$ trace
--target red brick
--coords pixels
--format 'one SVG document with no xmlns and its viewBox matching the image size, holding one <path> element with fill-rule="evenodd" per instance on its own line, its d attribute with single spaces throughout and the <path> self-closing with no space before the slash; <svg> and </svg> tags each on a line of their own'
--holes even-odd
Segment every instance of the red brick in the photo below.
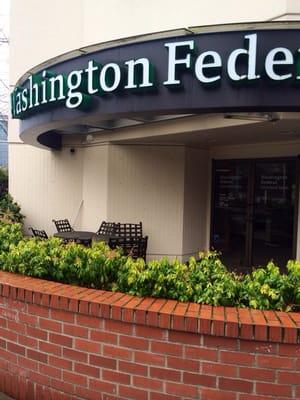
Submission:
<svg viewBox="0 0 300 400">
<path fill-rule="evenodd" d="M 153 298 L 144 298 L 137 309 L 135 311 L 135 323 L 140 324 L 146 324 L 146 317 L 148 308 L 155 302 L 155 299 Z"/>
<path fill-rule="evenodd" d="M 255 356 L 251 354 L 235 352 L 227 351 L 220 351 L 220 361 L 226 364 L 230 364 L 247 365 L 254 365 L 255 361 Z"/>
<path fill-rule="evenodd" d="M 80 337 L 84 338 L 88 338 L 88 336 L 89 330 L 86 328 L 74 325 L 68 324 L 64 323 L 66 324 L 63 324 L 63 333 L 70 336 Z"/>
<path fill-rule="evenodd" d="M 151 344 L 151 351 L 155 353 L 166 354 L 177 356 L 182 356 L 183 354 L 183 346 L 181 345 L 163 342 L 161 342 L 153 341 Z"/>
<path fill-rule="evenodd" d="M 116 369 L 116 366 L 117 364 L 115 359 L 99 356 L 91 355 L 89 357 L 89 364 L 95 365 L 100 367 L 103 368 Z"/>
<path fill-rule="evenodd" d="M 73 341 L 73 339 L 64 335 L 62 335 L 50 333 L 49 336 L 49 341 L 55 344 L 57 344 L 66 347 L 72 347 Z"/>
<path fill-rule="evenodd" d="M 31 314 L 36 315 L 34 316 L 39 316 L 43 317 L 48 318 L 50 314 L 49 308 L 40 306 L 33 304 L 28 304 L 28 313 Z"/>
<path fill-rule="evenodd" d="M 261 381 L 274 382 L 275 380 L 275 371 L 267 369 L 255 368 L 244 367 L 240 367 L 239 372 L 239 377 L 242 378 L 255 381 Z"/>
<path fill-rule="evenodd" d="M 236 393 L 224 391 L 215 390 L 211 389 L 201 389 L 202 398 L 206 400 L 237 400 Z"/>
<path fill-rule="evenodd" d="M 102 378 L 103 380 L 112 382 L 117 383 L 121 383 L 126 385 L 130 385 L 130 380 L 131 376 L 128 374 L 117 372 L 110 370 L 102 370 Z"/>
<path fill-rule="evenodd" d="M 82 362 L 87 362 L 87 359 L 88 357 L 86 353 L 77 351 L 72 349 L 64 348 L 63 351 L 63 357 L 77 361 Z"/>
<path fill-rule="evenodd" d="M 134 325 L 123 322 L 111 320 L 105 320 L 105 328 L 108 332 L 109 331 L 131 335 L 133 334 L 133 326 Z"/>
<path fill-rule="evenodd" d="M 70 323 L 74 323 L 75 321 L 74 313 L 69 312 L 61 310 L 51 310 L 51 318 L 57 320 Z"/>
<path fill-rule="evenodd" d="M 74 384 L 81 386 L 87 386 L 87 377 L 64 370 L 63 373 L 63 380 L 69 383 Z"/>
<path fill-rule="evenodd" d="M 245 394 L 241 393 L 239 399 L 240 400 L 271 400 L 275 399 L 274 397 L 267 397 L 267 398 L 263 395 L 259 395 Z M 277 397 L 276 397 L 276 400 L 280 400 Z"/>
<path fill-rule="evenodd" d="M 7 329 L 11 331 L 14 331 L 20 334 L 25 334 L 25 328 L 24 324 L 16 322 L 16 321 L 7 320 Z"/>
<path fill-rule="evenodd" d="M 152 392 L 154 393 L 150 393 L 150 400 L 181 400 L 181 397 L 179 397 L 171 395 L 159 393 Z"/>
<path fill-rule="evenodd" d="M 90 379 L 89 382 L 89 387 L 90 389 L 94 389 L 102 393 L 107 393 L 116 394 L 117 390 L 116 389 L 116 385 L 112 383 L 106 382 L 105 382 L 98 380 Z"/>
<path fill-rule="evenodd" d="M 199 398 L 199 391 L 198 387 L 187 385 L 186 384 L 174 383 L 175 382 L 170 383 L 166 382 L 166 392 L 172 394 L 181 396 L 185 398 L 187 397 L 190 398 Z"/>
<path fill-rule="evenodd" d="M 133 388 L 128 386 L 124 386 L 120 385 L 119 388 L 119 395 L 127 399 L 143 400 L 147 400 L 148 398 L 148 393 L 149 392 L 138 389 Z"/>
<path fill-rule="evenodd" d="M 136 375 L 147 376 L 148 374 L 148 367 L 144 365 L 139 364 L 120 360 L 119 363 L 119 370 L 122 372 L 130 373 Z"/>
<path fill-rule="evenodd" d="M 149 348 L 149 341 L 145 339 L 138 338 L 129 336 L 126 336 L 120 335 L 119 341 L 119 345 L 122 347 L 126 347 L 134 349 L 143 350 L 148 350 Z"/>
<path fill-rule="evenodd" d="M 278 383 L 282 384 L 299 385 L 300 385 L 300 372 L 292 372 L 278 371 Z"/>
<path fill-rule="evenodd" d="M 5 338 L 14 342 L 17 342 L 17 334 L 14 332 L 4 329 L 0 328 L 0 336 L 1 338 Z"/>
<path fill-rule="evenodd" d="M 292 396 L 292 389 L 291 385 L 283 385 L 277 384 L 265 383 L 257 382 L 256 385 L 256 393 L 259 394 L 274 396 L 277 398 L 280 396 Z"/>
<path fill-rule="evenodd" d="M 78 386 L 75 391 L 76 391 L 76 395 L 77 395 L 84 399 L 89 400 L 98 400 L 102 397 L 99 397 L 99 392 L 93 390 Z"/>
<path fill-rule="evenodd" d="M 145 364 L 156 365 L 160 366 L 164 366 L 165 364 L 165 357 L 161 355 L 149 353 L 150 352 L 144 352 L 136 351 L 134 354 L 134 361 L 138 363 Z"/>
<path fill-rule="evenodd" d="M 149 306 L 147 310 L 146 317 L 147 322 L 145 322 L 147 325 L 158 326 L 159 318 L 159 312 L 162 307 L 162 306 L 168 301 L 164 299 L 155 299 L 155 301 Z"/>
<path fill-rule="evenodd" d="M 48 359 L 48 356 L 45 354 L 38 351 L 33 350 L 29 349 L 27 351 L 27 357 L 31 359 L 45 363 L 47 363 Z"/>
<path fill-rule="evenodd" d="M 38 342 L 37 340 L 32 338 L 28 336 L 18 335 L 18 343 L 24 346 L 32 348 L 37 348 L 38 346 Z"/>
<path fill-rule="evenodd" d="M 74 385 L 71 383 L 64 381 L 57 380 L 55 379 L 51 379 L 51 387 L 57 389 L 61 391 L 69 394 L 73 394 L 74 392 Z"/>
<path fill-rule="evenodd" d="M 187 358 L 204 360 L 213 361 L 217 361 L 218 357 L 218 353 L 217 350 L 210 349 L 206 348 L 196 347 L 188 347 L 187 345 L 185 353 Z"/>
<path fill-rule="evenodd" d="M 74 371 L 80 374 L 81 374 L 97 378 L 99 378 L 100 374 L 100 372 L 99 368 L 93 367 L 86 364 L 79 363 L 75 363 L 74 366 Z"/>
<path fill-rule="evenodd" d="M 163 382 L 156 379 L 152 379 L 144 377 L 138 376 L 133 376 L 133 386 L 143 388 L 152 390 L 157 391 L 162 391 L 163 387 Z"/>
<path fill-rule="evenodd" d="M 101 320 L 98 318 L 85 315 L 77 315 L 76 320 L 78 325 L 80 325 L 84 327 L 99 328 L 101 327 Z"/>
<path fill-rule="evenodd" d="M 236 377 L 237 375 L 237 367 L 230 365 L 221 364 L 213 363 L 203 362 L 202 367 L 202 371 L 204 374 L 221 376 L 232 377 Z"/>
<path fill-rule="evenodd" d="M 258 355 L 257 358 L 257 366 L 265 368 L 278 369 L 293 369 L 293 361 L 291 358 L 281 357 L 262 355 Z"/>
<path fill-rule="evenodd" d="M 204 336 L 204 346 L 216 348 L 229 349 L 238 350 L 238 339 L 220 337 L 210 336 Z"/>
<path fill-rule="evenodd" d="M 231 391 L 243 392 L 250 393 L 253 391 L 253 382 L 247 381 L 246 380 L 234 379 L 220 377 L 219 380 L 219 389 Z"/>
<path fill-rule="evenodd" d="M 207 375 L 191 373 L 189 372 L 184 372 L 183 375 L 183 382 L 187 384 L 194 385 L 206 386 L 211 387 L 216 387 L 216 377 Z"/>
<path fill-rule="evenodd" d="M 27 335 L 35 338 L 43 340 L 47 340 L 48 336 L 48 333 L 45 331 L 34 327 L 28 326 L 27 325 L 26 330 Z"/>
<path fill-rule="evenodd" d="M 188 303 L 183 303 L 179 302 L 174 310 L 172 320 L 173 320 L 172 327 L 175 330 L 184 330 L 186 329 L 185 324 L 185 315 L 189 305 Z"/>
<path fill-rule="evenodd" d="M 66 359 L 53 356 L 49 356 L 49 365 L 52 365 L 62 369 L 72 370 L 73 369 L 73 365 L 72 361 L 66 360 Z"/>
<path fill-rule="evenodd" d="M 61 371 L 59 368 L 55 368 L 51 366 L 42 364 L 40 364 L 39 368 L 39 372 L 44 375 L 52 377 L 52 378 L 61 379 L 62 372 Z"/>
<path fill-rule="evenodd" d="M 118 359 L 131 360 L 132 358 L 132 351 L 118 347 L 115 347 L 107 345 L 103 345 L 103 355 L 106 356 L 112 357 Z"/>
<path fill-rule="evenodd" d="M 54 320 L 40 318 L 39 321 L 39 325 L 41 329 L 57 332 L 62 332 L 62 324 L 61 322 L 53 321 Z"/>
<path fill-rule="evenodd" d="M 199 361 L 191 360 L 184 358 L 167 357 L 167 366 L 170 368 L 182 370 L 197 372 L 199 372 L 200 368 L 200 364 Z"/>
<path fill-rule="evenodd" d="M 25 347 L 14 343 L 8 342 L 7 345 L 7 350 L 13 352 L 11 353 L 19 354 L 24 356 L 25 354 Z"/>
<path fill-rule="evenodd" d="M 117 344 L 118 340 L 118 335 L 116 334 L 110 333 L 106 331 L 91 331 L 91 335 L 90 336 L 91 340 L 100 342 L 104 343 Z"/>
<path fill-rule="evenodd" d="M 279 344 L 278 355 L 285 356 L 289 356 L 296 357 L 300 358 L 300 345 L 288 344 Z"/>
<path fill-rule="evenodd" d="M 177 382 L 181 380 L 181 372 L 177 370 L 173 370 L 168 368 L 162 368 L 150 367 L 150 375 L 152 378 L 156 378 L 162 380 L 170 381 L 174 381 Z"/>
<path fill-rule="evenodd" d="M 37 361 L 32 360 L 28 358 L 19 356 L 18 359 L 18 364 L 24 368 L 29 369 L 36 371 L 38 370 L 38 365 L 39 365 Z"/>
<path fill-rule="evenodd" d="M 101 348 L 99 343 L 92 342 L 87 340 L 79 339 L 75 339 L 75 347 L 78 351 L 79 350 L 90 353 L 99 353 Z"/>
<path fill-rule="evenodd" d="M 166 331 L 162 329 L 153 327 L 143 326 L 137 325 L 135 331 L 137 336 L 139 336 L 152 339 L 153 340 L 162 340 L 166 339 Z"/>
<path fill-rule="evenodd" d="M 57 345 L 46 342 L 40 341 L 39 344 L 39 349 L 43 352 L 56 355 L 61 356 L 62 350 L 61 346 L 57 346 Z"/>
<path fill-rule="evenodd" d="M 50 378 L 47 376 L 45 376 L 34 371 L 29 371 L 28 378 L 35 383 L 38 383 L 42 385 L 50 386 Z"/>
<path fill-rule="evenodd" d="M 254 353 L 259 353 L 272 354 L 277 353 L 277 345 L 272 343 L 266 342 L 261 342 L 251 341 L 241 340 L 240 343 L 240 350 L 241 352 Z"/>
<path fill-rule="evenodd" d="M 195 345 L 200 345 L 200 338 L 201 338 L 199 334 L 195 334 L 191 333 L 174 331 L 169 331 L 169 336 L 168 338 L 170 342 L 182 343 L 186 344 Z"/>
</svg>

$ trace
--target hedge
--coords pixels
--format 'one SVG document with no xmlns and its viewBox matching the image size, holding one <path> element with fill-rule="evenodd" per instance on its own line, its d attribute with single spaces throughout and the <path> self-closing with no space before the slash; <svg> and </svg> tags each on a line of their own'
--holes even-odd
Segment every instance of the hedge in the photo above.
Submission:
<svg viewBox="0 0 300 400">
<path fill-rule="evenodd" d="M 52 238 L 45 240 L 38 238 L 23 238 L 21 224 L 8 224 L 0 221 L 0 269 L 13 272 L 60 282 L 93 288 L 117 291 L 139 296 L 151 296 L 214 305 L 246 307 L 289 311 L 300 305 L 300 261 L 289 261 L 285 273 L 281 273 L 279 268 L 272 262 L 245 275 L 237 274 L 228 270 L 222 263 L 217 252 L 201 252 L 198 259 L 191 257 L 188 263 L 182 263 L 176 259 L 172 261 L 165 257 L 160 260 L 150 261 L 146 263 L 141 259 L 136 260 L 123 256 L 121 249 L 113 250 L 103 243 L 95 242 L 90 248 L 74 243 L 64 244 L 59 238 Z"/>
</svg>

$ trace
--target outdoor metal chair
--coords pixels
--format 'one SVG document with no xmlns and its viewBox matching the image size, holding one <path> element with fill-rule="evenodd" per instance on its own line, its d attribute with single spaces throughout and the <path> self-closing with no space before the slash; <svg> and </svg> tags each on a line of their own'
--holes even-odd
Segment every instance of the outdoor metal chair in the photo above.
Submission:
<svg viewBox="0 0 300 400">
<path fill-rule="evenodd" d="M 53 219 L 52 222 L 54 222 L 55 226 L 56 226 L 57 232 L 68 232 L 73 231 L 73 229 L 70 224 L 68 219 L 56 220 Z"/>
<path fill-rule="evenodd" d="M 46 232 L 44 231 L 46 230 L 41 230 L 35 229 L 31 227 L 27 228 L 33 233 L 31 234 L 35 237 L 38 237 L 44 239 L 48 239 L 48 236 Z"/>
<path fill-rule="evenodd" d="M 148 239 L 148 235 L 144 237 L 123 237 L 111 238 L 109 241 L 109 247 L 112 249 L 119 247 L 123 250 L 123 254 L 127 256 L 131 256 L 133 259 L 142 258 L 146 261 L 146 255 Z"/>
<path fill-rule="evenodd" d="M 119 224 L 113 222 L 109 222 L 103 221 L 102 222 L 97 232 L 96 231 L 96 235 L 104 235 L 111 236 L 115 235 Z"/>
<path fill-rule="evenodd" d="M 116 236 L 123 238 L 139 238 L 143 236 L 142 222 L 137 223 L 139 224 L 129 223 L 119 223 L 117 227 L 116 234 Z"/>
</svg>

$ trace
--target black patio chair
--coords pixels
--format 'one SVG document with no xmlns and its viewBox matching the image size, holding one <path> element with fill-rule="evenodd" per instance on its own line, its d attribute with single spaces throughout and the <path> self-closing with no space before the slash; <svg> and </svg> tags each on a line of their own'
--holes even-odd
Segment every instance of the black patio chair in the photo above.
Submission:
<svg viewBox="0 0 300 400">
<path fill-rule="evenodd" d="M 137 224 L 133 223 L 119 223 L 117 227 L 116 234 L 116 236 L 123 238 L 139 238 L 143 237 L 142 221 Z"/>
<path fill-rule="evenodd" d="M 114 236 L 116 233 L 119 224 L 113 223 L 115 222 L 110 222 L 102 221 L 102 222 L 97 232 L 96 231 L 96 235 L 100 236 L 101 235 L 110 236 Z"/>
<path fill-rule="evenodd" d="M 73 229 L 70 224 L 68 219 L 56 220 L 53 219 L 52 222 L 54 222 L 55 226 L 56 226 L 57 232 L 68 232 L 73 231 Z"/>
<path fill-rule="evenodd" d="M 147 250 L 148 236 L 144 236 L 146 237 L 119 237 L 111 238 L 109 241 L 109 247 L 112 249 L 119 247 L 123 250 L 123 254 L 127 256 L 131 256 L 133 259 L 142 258 L 146 261 L 146 254 Z"/>
<path fill-rule="evenodd" d="M 35 229 L 31 227 L 27 228 L 33 233 L 31 234 L 35 237 L 38 237 L 44 239 L 48 239 L 48 236 L 46 232 L 44 231 L 46 230 L 41 230 Z"/>
</svg>

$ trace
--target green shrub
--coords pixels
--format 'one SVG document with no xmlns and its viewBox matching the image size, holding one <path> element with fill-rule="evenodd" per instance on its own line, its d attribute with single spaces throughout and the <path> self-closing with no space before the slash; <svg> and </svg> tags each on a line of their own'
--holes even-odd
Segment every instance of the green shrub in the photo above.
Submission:
<svg viewBox="0 0 300 400">
<path fill-rule="evenodd" d="M 291 304 L 300 305 L 300 261 L 294 260 L 290 260 L 287 264 L 287 270 L 288 272 L 287 276 L 288 284 L 288 289 L 285 295 L 286 302 L 287 304 Z"/>
<path fill-rule="evenodd" d="M 120 270 L 116 287 L 118 290 L 127 292 L 133 295 L 158 297 L 174 299 L 182 301 L 191 301 L 202 303 L 217 305 L 235 305 L 238 293 L 239 281 L 235 275 L 227 271 L 226 267 L 222 265 L 216 252 L 210 252 L 206 253 L 200 253 L 200 260 L 198 261 L 191 257 L 188 264 L 180 263 L 177 259 L 170 261 L 166 258 L 155 261 L 151 261 L 147 264 L 142 260 L 133 261 L 130 257 Z"/>
<path fill-rule="evenodd" d="M 38 238 L 24 238 L 13 244 L 12 244 L 0 254 L 0 267 L 5 270 L 30 276 L 53 280 L 71 284 L 104 289 L 110 289 L 116 279 L 117 272 L 121 264 L 125 259 L 121 257 L 120 252 L 111 250 L 103 243 L 96 243 L 90 248 L 74 243 L 64 245 L 60 238 L 52 238 L 45 240 Z M 7 225 L 7 227 L 12 227 L 15 225 Z M 0 239 L 1 237 L 1 228 L 0 230 Z"/>
<path fill-rule="evenodd" d="M 22 228 L 21 224 L 8 224 L 1 221 L 0 222 L 0 256 L 4 253 L 8 252 L 10 248 L 10 246 L 16 245 L 19 241 L 23 239 Z"/>
<path fill-rule="evenodd" d="M 1 221 L 5 223 L 23 223 L 25 216 L 21 213 L 21 209 L 19 205 L 15 202 L 14 201 L 12 197 L 9 193 L 5 193 L 0 199 L 0 221 Z"/>
<path fill-rule="evenodd" d="M 198 262 L 193 258 L 190 259 L 189 265 L 191 269 L 190 279 L 193 292 L 192 301 L 199 303 L 211 304 L 212 305 L 233 306 L 237 304 L 240 284 L 239 277 L 233 273 L 228 271 L 226 267 L 222 263 L 219 258 L 219 254 L 215 251 L 211 252 L 199 253 L 200 258 Z"/>
<path fill-rule="evenodd" d="M 286 301 L 290 288 L 287 275 L 281 273 L 278 267 L 273 262 L 269 262 L 266 267 L 262 267 L 255 270 L 250 274 L 246 274 L 241 282 L 240 301 L 241 305 L 253 308 L 264 309 L 271 309 L 284 310 L 287 306 Z"/>
<path fill-rule="evenodd" d="M 199 260 L 191 257 L 188 263 L 182 263 L 177 259 L 170 261 L 167 257 L 146 263 L 141 259 L 136 260 L 123 256 L 120 250 L 112 250 L 104 243 L 94 242 L 90 248 L 75 243 L 63 244 L 62 239 L 52 238 L 45 240 L 38 238 L 23 238 L 21 224 L 9 224 L 0 221 L 0 268 L 5 270 L 30 276 L 98 289 L 117 290 L 134 295 L 158 297 L 183 301 L 190 301 L 212 305 L 250 307 L 260 309 L 291 310 L 294 305 L 300 305 L 300 261 L 289 261 L 287 265 L 287 274 L 281 273 L 278 267 L 272 262 L 245 275 L 237 275 L 227 270 L 220 260 L 217 252 L 199 253 Z"/>
</svg>

